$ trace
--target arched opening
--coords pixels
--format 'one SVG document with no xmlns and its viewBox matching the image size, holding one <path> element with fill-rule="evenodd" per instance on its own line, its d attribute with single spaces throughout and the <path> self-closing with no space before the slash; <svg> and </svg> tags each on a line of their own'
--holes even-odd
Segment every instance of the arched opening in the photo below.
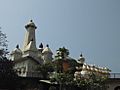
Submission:
<svg viewBox="0 0 120 90">
<path fill-rule="evenodd" d="M 115 90 L 120 90 L 120 86 L 118 86 L 113 89 Z"/>
</svg>

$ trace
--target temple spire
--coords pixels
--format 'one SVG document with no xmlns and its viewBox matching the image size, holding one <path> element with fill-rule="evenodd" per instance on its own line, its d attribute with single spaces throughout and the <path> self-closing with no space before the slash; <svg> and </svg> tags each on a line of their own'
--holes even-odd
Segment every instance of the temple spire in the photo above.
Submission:
<svg viewBox="0 0 120 90">
<path fill-rule="evenodd" d="M 35 29 L 37 28 L 33 21 L 34 20 L 30 20 L 25 26 L 26 30 L 24 42 L 23 49 L 23 51 L 25 51 L 31 41 L 32 41 L 33 44 L 30 44 L 34 46 L 30 46 L 36 48 L 36 44 L 35 33 Z"/>
</svg>

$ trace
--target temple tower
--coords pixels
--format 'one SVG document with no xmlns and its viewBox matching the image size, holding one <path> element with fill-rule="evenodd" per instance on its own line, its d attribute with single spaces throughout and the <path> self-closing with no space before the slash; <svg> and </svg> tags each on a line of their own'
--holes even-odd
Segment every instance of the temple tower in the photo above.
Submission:
<svg viewBox="0 0 120 90">
<path fill-rule="evenodd" d="M 37 28 L 33 21 L 31 19 L 28 23 L 28 24 L 25 25 L 26 30 L 25 37 L 23 45 L 23 56 L 29 56 L 36 57 L 37 55 L 36 41 L 35 36 L 35 29 Z"/>
<path fill-rule="evenodd" d="M 27 51 L 25 50 L 28 49 L 28 46 L 31 42 L 32 40 L 32 44 L 31 45 L 33 46 L 29 46 L 34 50 L 37 50 L 36 45 L 35 32 L 36 27 L 37 28 L 33 21 L 31 19 L 29 23 L 28 21 L 28 24 L 25 25 L 26 30 L 24 42 L 23 47 L 23 51 Z"/>
</svg>

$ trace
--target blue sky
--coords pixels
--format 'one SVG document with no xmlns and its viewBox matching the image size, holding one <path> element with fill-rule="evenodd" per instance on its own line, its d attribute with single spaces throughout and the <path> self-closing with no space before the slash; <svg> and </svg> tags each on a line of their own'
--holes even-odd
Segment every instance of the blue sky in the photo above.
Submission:
<svg viewBox="0 0 120 90">
<path fill-rule="evenodd" d="M 49 44 L 50 47 L 55 54 L 55 52 L 57 48 L 64 46 L 69 49 L 71 58 L 72 57 L 78 59 L 81 52 L 82 52 L 86 59 L 86 62 L 90 64 L 94 64 L 100 66 L 104 66 L 109 67 L 112 71 L 113 72 L 120 72 L 120 40 L 119 41 L 120 35 L 120 0 L 0 0 L 0 26 L 2 27 L 2 31 L 7 34 L 9 43 L 9 49 L 10 51 L 15 48 L 16 44 L 20 44 L 21 48 L 23 43 L 25 30 L 24 26 L 30 19 L 34 19 L 33 20 L 37 26 L 36 34 L 37 46 L 42 42 L 44 45 Z"/>
</svg>

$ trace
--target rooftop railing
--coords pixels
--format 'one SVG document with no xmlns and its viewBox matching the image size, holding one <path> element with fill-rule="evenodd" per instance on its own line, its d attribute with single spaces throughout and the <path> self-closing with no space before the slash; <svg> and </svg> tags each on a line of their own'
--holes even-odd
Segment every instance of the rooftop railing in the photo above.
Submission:
<svg viewBox="0 0 120 90">
<path fill-rule="evenodd" d="M 120 73 L 110 73 L 110 78 L 120 78 Z"/>
</svg>

